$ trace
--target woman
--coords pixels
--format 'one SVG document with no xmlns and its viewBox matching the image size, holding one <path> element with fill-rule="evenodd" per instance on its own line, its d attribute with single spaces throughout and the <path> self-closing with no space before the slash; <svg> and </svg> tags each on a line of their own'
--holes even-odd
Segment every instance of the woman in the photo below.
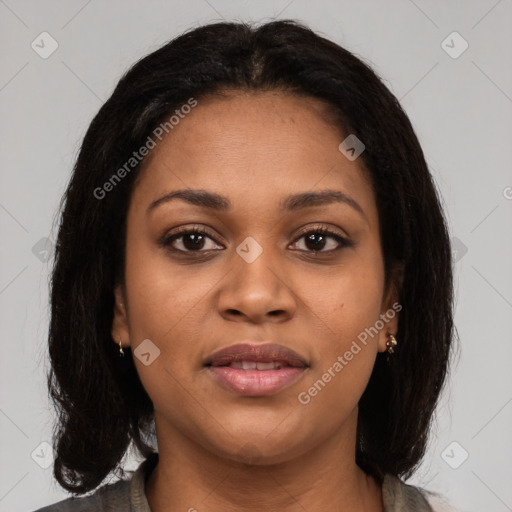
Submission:
<svg viewBox="0 0 512 512">
<path fill-rule="evenodd" d="M 453 334 L 451 253 L 446 225 L 435 188 L 414 130 L 396 99 L 367 65 L 344 49 L 293 21 L 277 21 L 255 28 L 245 24 L 217 23 L 187 32 L 133 65 L 92 122 L 86 135 L 64 200 L 52 279 L 49 388 L 60 418 L 54 432 L 55 476 L 60 485 L 77 496 L 93 490 L 92 496 L 67 500 L 40 510 L 177 511 L 263 510 L 296 511 L 430 511 L 426 492 L 404 483 L 424 456 L 433 412 L 445 379 Z M 145 458 L 133 476 L 99 487 L 116 470 L 131 445 Z"/>
</svg>

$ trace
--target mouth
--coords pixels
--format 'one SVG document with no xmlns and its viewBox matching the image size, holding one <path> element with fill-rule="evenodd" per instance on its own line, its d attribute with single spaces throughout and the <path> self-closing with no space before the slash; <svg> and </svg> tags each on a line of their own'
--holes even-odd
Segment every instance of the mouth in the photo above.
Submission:
<svg viewBox="0 0 512 512">
<path fill-rule="evenodd" d="M 292 350 L 281 345 L 260 342 L 260 344 L 244 343 L 230 346 L 215 353 L 206 360 L 205 366 L 216 382 L 226 389 L 240 395 L 253 397 L 273 395 L 292 385 L 301 377 L 308 366 L 304 358 Z"/>
</svg>

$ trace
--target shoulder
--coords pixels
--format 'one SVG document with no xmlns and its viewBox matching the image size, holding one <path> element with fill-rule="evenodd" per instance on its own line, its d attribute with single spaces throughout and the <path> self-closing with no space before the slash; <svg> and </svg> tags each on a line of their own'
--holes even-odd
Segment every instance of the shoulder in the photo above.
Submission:
<svg viewBox="0 0 512 512">
<path fill-rule="evenodd" d="M 126 480 L 121 480 L 113 484 L 106 485 L 100 488 L 91 495 L 86 497 L 74 498 L 69 498 L 39 509 L 33 512 L 90 512 L 100 510 L 106 512 L 126 512 L 131 510 L 130 497 L 130 482 Z"/>
<path fill-rule="evenodd" d="M 150 510 L 145 494 L 145 481 L 149 475 L 156 466 L 159 458 L 157 453 L 151 453 L 139 466 L 134 473 L 132 470 L 125 472 L 132 475 L 131 478 L 102 486 L 89 496 L 77 498 L 75 497 L 66 499 L 51 505 L 39 509 L 33 512 L 99 512 L 149 512 Z"/>
<path fill-rule="evenodd" d="M 434 512 L 460 512 L 454 508 L 444 496 L 431 492 L 426 492 L 425 490 L 425 495 Z"/>
<path fill-rule="evenodd" d="M 384 504 L 384 512 L 457 512 L 448 502 L 444 497 L 440 495 L 415 486 L 406 484 L 399 479 L 389 474 L 384 477 L 382 488 Z"/>
<path fill-rule="evenodd" d="M 382 486 L 383 499 L 384 503 L 384 512 L 435 512 L 429 503 L 424 493 L 420 488 L 406 484 L 394 476 L 387 474 L 384 478 Z"/>
</svg>

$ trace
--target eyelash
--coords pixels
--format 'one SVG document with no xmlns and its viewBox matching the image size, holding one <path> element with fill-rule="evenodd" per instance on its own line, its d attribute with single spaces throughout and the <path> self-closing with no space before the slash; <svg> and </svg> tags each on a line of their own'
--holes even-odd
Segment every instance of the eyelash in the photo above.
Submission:
<svg viewBox="0 0 512 512">
<path fill-rule="evenodd" d="M 175 253 L 190 254 L 197 254 L 206 253 L 213 250 L 214 251 L 219 249 L 203 250 L 197 250 L 197 251 L 177 249 L 171 246 L 172 242 L 183 237 L 185 235 L 199 235 L 206 236 L 217 243 L 213 235 L 203 228 L 195 227 L 186 227 L 180 228 L 175 232 L 169 235 L 165 235 L 159 242 L 160 246 L 169 250 Z M 326 251 L 322 250 L 317 251 L 309 250 L 299 250 L 299 252 L 305 252 L 313 254 L 323 254 L 330 255 L 344 248 L 353 247 L 353 243 L 341 236 L 337 233 L 323 226 L 320 226 L 315 228 L 311 228 L 299 234 L 293 243 L 297 242 L 308 235 L 313 234 L 332 237 L 339 245 L 337 248 Z"/>
</svg>

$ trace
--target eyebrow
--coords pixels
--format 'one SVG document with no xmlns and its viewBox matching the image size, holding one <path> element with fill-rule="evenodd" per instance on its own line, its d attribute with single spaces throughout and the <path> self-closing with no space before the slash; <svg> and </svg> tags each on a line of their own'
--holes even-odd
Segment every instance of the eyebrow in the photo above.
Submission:
<svg viewBox="0 0 512 512">
<path fill-rule="evenodd" d="M 339 203 L 347 204 L 359 213 L 368 221 L 368 220 L 361 206 L 352 198 L 343 192 L 338 190 L 331 190 L 329 189 L 317 192 L 305 192 L 291 195 L 280 202 L 280 208 L 285 211 L 290 212 L 296 211 L 304 208 Z M 169 193 L 153 201 L 149 206 L 146 213 L 148 215 L 161 204 L 167 203 L 175 199 L 180 199 L 187 202 L 192 205 L 217 211 L 229 211 L 232 207 L 230 200 L 226 197 L 216 193 L 198 189 L 180 189 Z"/>
</svg>

